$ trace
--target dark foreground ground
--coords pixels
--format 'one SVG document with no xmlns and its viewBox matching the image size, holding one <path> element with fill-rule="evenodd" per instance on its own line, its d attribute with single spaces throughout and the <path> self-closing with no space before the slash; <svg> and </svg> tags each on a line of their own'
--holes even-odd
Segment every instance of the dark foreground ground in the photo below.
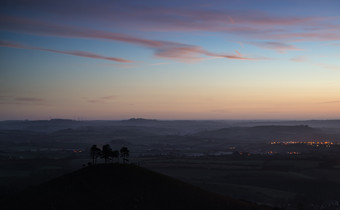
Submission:
<svg viewBox="0 0 340 210">
<path fill-rule="evenodd" d="M 171 176 L 213 192 L 223 195 L 230 196 L 237 199 L 241 199 L 285 209 L 329 209 L 340 209 L 340 170 L 339 166 L 340 162 L 338 159 L 307 158 L 291 157 L 265 158 L 253 157 L 249 157 L 242 159 L 229 156 L 219 157 L 172 158 L 146 158 L 141 163 L 143 166 L 164 174 Z"/>
<path fill-rule="evenodd" d="M 105 165 L 101 165 L 89 166 L 69 174 L 59 177 L 48 182 L 15 194 L 0 201 L 1 209 L 107 209 L 167 209 L 243 209 L 270 209 L 270 208 L 243 201 L 237 200 L 206 191 L 194 186 L 175 179 L 137 166 L 122 164 L 111 164 Z"/>
<path fill-rule="evenodd" d="M 307 158 L 298 156 L 258 157 L 252 155 L 248 157 L 235 157 L 228 155 L 224 156 L 190 157 L 177 157 L 161 156 L 130 158 L 130 162 L 134 163 L 157 172 L 180 180 L 211 192 L 240 200 L 244 200 L 263 205 L 275 207 L 288 210 L 293 209 L 326 209 L 331 210 L 340 208 L 340 161 L 339 157 L 313 157 Z M 85 168 L 81 165 L 89 161 L 88 155 L 66 159 L 7 160 L 0 163 L 0 170 L 4 176 L 0 178 L 1 199 L 10 195 L 15 195 L 17 192 L 33 186 L 39 185 L 52 179 L 74 171 L 77 168 Z M 125 179 L 115 177 L 119 175 L 108 173 L 108 180 L 115 179 L 115 181 L 120 181 Z M 97 174 L 93 179 L 101 180 Z M 118 190 L 116 186 L 111 188 Z M 117 195 L 111 195 L 112 198 Z"/>
</svg>

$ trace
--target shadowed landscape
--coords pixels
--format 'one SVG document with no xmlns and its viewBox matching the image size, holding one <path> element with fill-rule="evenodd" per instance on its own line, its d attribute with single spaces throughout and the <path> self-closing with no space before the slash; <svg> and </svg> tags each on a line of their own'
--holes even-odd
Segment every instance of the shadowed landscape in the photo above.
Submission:
<svg viewBox="0 0 340 210">
<path fill-rule="evenodd" d="M 119 164 L 108 164 L 106 165 L 97 165 L 84 168 L 70 174 L 65 175 L 33 188 L 24 191 L 2 202 L 0 205 L 6 209 L 109 209 L 210 209 L 245 209 L 260 210 L 271 209 L 267 207 L 261 207 L 251 203 L 237 200 L 211 193 L 177 180 L 136 166 Z"/>
<path fill-rule="evenodd" d="M 83 186 L 89 185 L 84 192 L 90 191 L 91 187 L 95 191 L 97 181 L 105 183 L 99 176 L 107 177 L 112 176 L 111 190 L 107 189 L 108 195 L 115 193 L 112 197 L 117 197 L 120 191 L 128 190 L 122 187 L 113 187 L 123 179 L 130 190 L 137 186 L 137 191 L 145 188 L 136 183 L 143 178 L 153 180 L 142 167 L 177 179 L 217 195 L 261 205 L 285 209 L 317 209 L 321 208 L 328 209 L 337 208 L 340 194 L 340 136 L 339 121 L 240 121 L 164 121 L 133 118 L 129 120 L 117 121 L 78 121 L 59 119 L 44 121 L 0 121 L 1 150 L 0 185 L 1 198 L 5 200 L 12 196 L 16 197 L 20 191 L 41 186 L 48 192 L 45 182 L 76 170 L 82 168 L 79 176 L 87 177 L 84 171 L 108 170 L 108 174 L 98 171 L 96 179 L 81 181 Z M 94 163 L 103 164 L 104 160 L 100 155 L 91 157 L 91 148 L 95 143 L 100 148 L 108 144 L 111 152 L 127 146 L 130 151 L 128 163 L 140 166 L 112 165 L 124 160 L 118 156 L 108 156 L 108 165 L 90 166 Z M 35 202 L 33 198 L 37 195 L 29 199 L 32 206 Z M 128 178 L 121 179 L 123 175 L 118 173 L 125 173 Z M 138 170 L 135 172 L 126 172 L 129 170 Z M 164 183 L 164 190 L 169 187 Z M 65 187 L 70 184 L 59 184 Z M 147 173 L 139 176 L 139 172 Z M 78 190 L 81 186 L 73 186 Z M 25 197 L 25 191 L 20 196 Z M 128 205 L 127 209 L 134 208 Z"/>
</svg>

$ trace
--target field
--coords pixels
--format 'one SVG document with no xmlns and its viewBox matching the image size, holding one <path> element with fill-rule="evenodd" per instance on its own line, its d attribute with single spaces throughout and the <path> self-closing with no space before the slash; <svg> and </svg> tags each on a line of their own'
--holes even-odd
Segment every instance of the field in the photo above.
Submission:
<svg viewBox="0 0 340 210">
<path fill-rule="evenodd" d="M 184 181 L 191 183 L 207 190 L 237 198 L 287 209 L 291 207 L 303 206 L 307 209 L 320 207 L 338 200 L 340 196 L 340 170 L 333 167 L 324 168 L 324 161 L 314 160 L 237 160 L 233 160 L 229 157 L 202 157 L 200 158 L 179 158 L 175 159 L 165 158 L 157 158 L 140 160 L 141 165 L 161 173 L 178 178 Z"/>
<path fill-rule="evenodd" d="M 234 198 L 286 209 L 298 209 L 302 206 L 306 209 L 318 209 L 323 206 L 327 206 L 337 205 L 340 195 L 340 170 L 338 166 L 338 162 L 334 159 L 278 158 L 260 156 L 256 157 L 237 158 L 232 155 L 227 155 L 223 156 L 183 157 L 160 156 L 144 157 L 131 157 L 129 162 L 181 180 L 212 192 L 229 196 Z M 49 180 L 53 178 L 80 168 L 90 160 L 87 154 L 79 154 L 74 156 L 62 159 L 50 160 L 52 159 L 38 159 L 8 160 L 0 162 L 1 168 L 1 175 L 0 179 L 1 195 L 8 195 L 14 193 L 27 187 L 36 185 Z"/>
</svg>

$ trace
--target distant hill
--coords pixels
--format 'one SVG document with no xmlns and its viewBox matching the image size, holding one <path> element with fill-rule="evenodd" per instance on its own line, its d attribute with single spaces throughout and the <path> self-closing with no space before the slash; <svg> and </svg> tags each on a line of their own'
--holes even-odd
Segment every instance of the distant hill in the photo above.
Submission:
<svg viewBox="0 0 340 210">
<path fill-rule="evenodd" d="M 29 189 L 4 200 L 0 204 L 1 209 L 73 209 L 133 209 L 158 210 L 188 209 L 240 209 L 244 210 L 267 209 L 271 208 L 258 206 L 254 204 L 233 199 L 208 192 L 201 189 L 177 180 L 140 167 L 129 165 L 116 164 L 114 165 L 98 165 L 87 167 L 63 176 L 31 189 Z"/>
<path fill-rule="evenodd" d="M 236 125 L 244 127 L 260 126 L 277 125 L 286 126 L 290 126 L 307 125 L 311 127 L 326 128 L 339 128 L 340 126 L 340 121 L 339 119 L 337 120 L 313 120 L 297 121 L 299 120 L 291 121 L 286 121 L 282 120 L 276 121 L 240 121 L 234 124 L 236 127 Z"/>
<path fill-rule="evenodd" d="M 124 123 L 124 121 L 127 122 L 141 122 L 144 123 L 142 122 L 146 123 L 151 122 L 155 122 L 159 121 L 155 119 L 151 119 L 139 118 L 131 118 L 128 120 L 123 120 Z"/>
<path fill-rule="evenodd" d="M 266 141 L 273 140 L 289 140 L 300 139 L 298 140 L 306 139 L 322 137 L 327 136 L 317 129 L 305 125 L 295 126 L 280 126 L 276 125 L 274 126 L 265 126 L 243 127 L 232 127 L 209 131 L 205 131 L 197 133 L 193 136 L 207 138 L 225 139 L 224 138 L 228 139 L 247 140 L 268 140 Z"/>
</svg>

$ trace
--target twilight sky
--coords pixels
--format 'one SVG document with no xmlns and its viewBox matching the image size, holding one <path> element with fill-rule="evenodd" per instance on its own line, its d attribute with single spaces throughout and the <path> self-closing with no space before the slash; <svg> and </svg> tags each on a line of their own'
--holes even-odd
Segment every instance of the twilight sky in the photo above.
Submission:
<svg viewBox="0 0 340 210">
<path fill-rule="evenodd" d="M 138 1 L 98 0 L 60 0 L 56 1 L 42 0 L 3 0 L 0 4 L 0 120 L 17 119 L 48 119 L 52 118 L 93 119 L 122 119 L 134 117 L 165 119 L 331 119 L 340 118 L 340 0 L 288 0 L 284 1 L 262 0 L 236 0 L 192 1 L 176 0 L 163 1 L 149 0 Z"/>
</svg>

